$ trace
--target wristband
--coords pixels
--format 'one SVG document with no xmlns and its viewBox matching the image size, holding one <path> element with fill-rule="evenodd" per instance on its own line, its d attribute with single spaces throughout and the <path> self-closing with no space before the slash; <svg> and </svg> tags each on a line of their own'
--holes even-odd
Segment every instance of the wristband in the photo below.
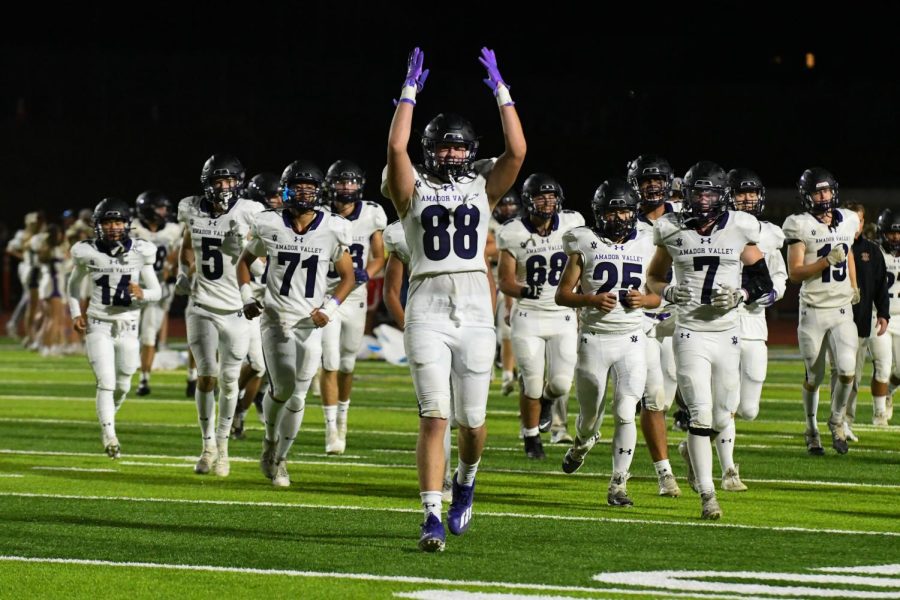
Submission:
<svg viewBox="0 0 900 600">
<path fill-rule="evenodd" d="M 329 320 L 332 319 L 334 314 L 338 309 L 340 305 L 340 301 L 334 297 L 330 297 L 325 300 L 320 308 L 320 312 L 322 312 L 328 316 Z"/>
<path fill-rule="evenodd" d="M 249 283 L 244 283 L 240 288 L 240 292 L 243 304 L 245 305 L 250 304 L 255 302 L 255 299 L 253 295 L 253 290 Z"/>
<path fill-rule="evenodd" d="M 495 96 L 497 101 L 498 106 L 512 106 L 515 104 L 510 95 L 509 90 L 503 83 L 499 83 L 497 87 Z"/>
<path fill-rule="evenodd" d="M 70 296 L 68 300 L 69 304 L 69 309 L 71 317 L 73 320 L 82 315 L 81 310 L 80 303 L 78 299 Z"/>
<path fill-rule="evenodd" d="M 416 103 L 415 99 L 417 93 L 417 89 L 415 85 L 405 85 L 402 89 L 400 97 L 399 102 L 406 102 L 415 105 Z"/>
</svg>

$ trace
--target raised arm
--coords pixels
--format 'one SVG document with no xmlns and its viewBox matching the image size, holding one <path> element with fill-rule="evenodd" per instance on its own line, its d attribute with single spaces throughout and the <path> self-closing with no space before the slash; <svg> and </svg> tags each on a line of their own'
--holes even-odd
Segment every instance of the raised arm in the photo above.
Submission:
<svg viewBox="0 0 900 600">
<path fill-rule="evenodd" d="M 424 53 L 417 46 L 409 55 L 406 77 L 390 128 L 387 157 L 387 186 L 389 195 L 399 216 L 403 218 L 408 210 L 414 189 L 413 167 L 407 149 L 412 127 L 412 117 L 416 94 L 421 91 L 429 72 L 427 68 L 423 70 Z"/>
<path fill-rule="evenodd" d="M 495 208 L 500 199 L 514 184 L 525 158 L 527 147 L 522 127 L 509 92 L 509 87 L 504 81 L 498 69 L 495 53 L 487 48 L 482 48 L 479 62 L 486 68 L 488 77 L 484 81 L 497 99 L 504 136 L 505 150 L 498 158 L 488 177 L 486 191 L 491 210 Z"/>
</svg>

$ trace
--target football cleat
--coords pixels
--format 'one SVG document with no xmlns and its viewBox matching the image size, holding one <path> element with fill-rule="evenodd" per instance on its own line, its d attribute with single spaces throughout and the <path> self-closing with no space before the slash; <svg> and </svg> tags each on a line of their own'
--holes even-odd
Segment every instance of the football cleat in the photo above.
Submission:
<svg viewBox="0 0 900 600">
<path fill-rule="evenodd" d="M 197 474 L 204 475 L 209 473 L 215 461 L 215 454 L 218 450 L 214 449 L 205 448 L 199 458 L 194 468 L 194 472 Z"/>
<path fill-rule="evenodd" d="M 263 475 L 269 479 L 273 479 L 275 477 L 276 467 L 275 460 L 276 442 L 268 440 L 264 436 L 262 447 L 262 452 L 260 458 L 260 468 Z"/>
<path fill-rule="evenodd" d="M 148 382 L 145 380 L 141 380 L 138 388 L 136 392 L 137 396 L 146 396 L 151 393 L 151 389 Z"/>
<path fill-rule="evenodd" d="M 428 516 L 421 526 L 421 532 L 418 544 L 419 549 L 425 552 L 440 552 L 444 550 L 446 537 L 443 522 L 435 515 L 430 512 Z"/>
<path fill-rule="evenodd" d="M 720 519 L 722 515 L 722 511 L 717 501 L 716 494 L 712 492 L 708 494 L 701 494 L 701 500 L 702 506 L 701 515 L 701 519 L 708 520 L 716 520 Z"/>
<path fill-rule="evenodd" d="M 583 443 L 577 435 L 572 446 L 567 450 L 562 463 L 562 469 L 565 473 L 570 474 L 574 473 L 583 465 L 586 455 L 599 439 L 600 435 L 599 432 Z"/>
<path fill-rule="evenodd" d="M 872 422 L 874 426 L 881 427 L 885 427 L 889 425 L 889 419 L 887 415 L 887 411 L 881 412 L 877 411 L 873 413 L 873 417 Z M 852 437 L 846 436 L 854 441 L 859 441 Z"/>
<path fill-rule="evenodd" d="M 121 454 L 121 450 L 117 440 L 113 440 L 105 446 L 105 452 L 108 457 L 114 460 L 120 458 Z"/>
<path fill-rule="evenodd" d="M 666 473 L 658 478 L 659 490 L 659 496 L 678 497 L 681 495 L 681 491 L 673 474 L 669 473 Z"/>
<path fill-rule="evenodd" d="M 501 388 L 502 395 L 507 396 L 513 392 L 515 388 L 516 382 L 515 378 L 511 378 L 507 379 L 504 379 L 502 383 Z"/>
<path fill-rule="evenodd" d="M 326 438 L 325 445 L 325 452 L 329 455 L 339 455 L 344 453 L 345 449 L 345 441 L 341 440 L 337 426 L 326 426 L 326 430 L 325 434 Z"/>
<path fill-rule="evenodd" d="M 843 423 L 843 432 L 845 437 L 848 441 L 857 442 L 859 441 L 859 439 L 852 430 L 850 426 L 849 422 L 845 421 Z M 874 423 L 874 414 L 873 416 L 873 425 Z"/>
<path fill-rule="evenodd" d="M 458 483 L 455 473 L 452 478 L 452 497 L 450 506 L 447 513 L 448 527 L 451 533 L 455 535 L 461 535 L 465 533 L 469 527 L 471 521 L 475 482 L 469 486 L 465 486 Z"/>
<path fill-rule="evenodd" d="M 566 429 L 560 429 L 552 432 L 550 440 L 551 444 L 573 443 L 573 439 Z"/>
<path fill-rule="evenodd" d="M 277 487 L 288 487 L 292 484 L 286 467 L 286 460 L 282 459 L 275 464 L 274 472 L 272 478 L 272 484 Z"/>
<path fill-rule="evenodd" d="M 721 489 L 727 491 L 740 492 L 749 490 L 748 488 L 741 480 L 739 474 L 739 467 L 736 463 L 733 467 L 728 469 L 723 476 L 722 479 Z"/>
<path fill-rule="evenodd" d="M 698 493 L 700 492 L 697 481 L 696 475 L 692 467 L 687 439 L 679 444 L 678 448 L 679 452 L 686 464 L 687 469 L 686 478 L 692 490 Z"/>
<path fill-rule="evenodd" d="M 217 455 L 213 468 L 214 475 L 221 477 L 227 477 L 230 473 L 230 466 L 227 448 L 218 448 Z"/>
<path fill-rule="evenodd" d="M 808 454 L 816 456 L 821 456 L 825 454 L 824 448 L 821 443 L 820 435 L 818 430 L 811 430 L 807 429 L 804 435 Z"/>
<path fill-rule="evenodd" d="M 533 436 L 526 436 L 524 439 L 524 447 L 526 456 L 531 459 L 544 459 L 546 456 L 544 452 L 540 435 Z"/>
<path fill-rule="evenodd" d="M 838 423 L 836 424 L 829 420 L 828 425 L 832 438 L 832 445 L 838 454 L 842 455 L 848 453 L 849 447 L 845 437 L 842 423 Z"/>
<path fill-rule="evenodd" d="M 541 433 L 549 432 L 552 424 L 552 411 L 553 401 L 542 397 L 540 400 L 541 408 L 539 420 L 539 429 Z"/>
<path fill-rule="evenodd" d="M 630 477 L 630 473 L 626 472 L 624 473 L 614 472 L 610 481 L 607 497 L 607 503 L 611 506 L 632 506 L 634 501 L 627 495 L 626 482 Z"/>
</svg>

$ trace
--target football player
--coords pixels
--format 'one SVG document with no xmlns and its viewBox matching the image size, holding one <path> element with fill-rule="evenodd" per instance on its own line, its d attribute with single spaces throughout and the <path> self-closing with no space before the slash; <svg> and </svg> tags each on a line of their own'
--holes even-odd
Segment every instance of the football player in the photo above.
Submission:
<svg viewBox="0 0 900 600">
<path fill-rule="evenodd" d="M 512 299 L 505 296 L 502 292 L 498 292 L 495 322 L 500 348 L 500 356 L 502 373 L 501 388 L 503 395 L 508 395 L 513 391 L 516 381 L 514 376 L 515 362 L 511 339 L 511 330 L 509 322 L 511 315 Z M 490 254 L 489 249 L 493 247 L 494 253 L 489 258 L 491 262 L 491 273 L 494 281 L 499 281 L 499 250 L 496 246 L 496 237 L 501 226 L 512 219 L 521 216 L 521 200 L 518 191 L 513 187 L 501 198 L 493 212 L 489 227 L 489 238 L 486 253 Z"/>
<path fill-rule="evenodd" d="M 764 309 L 783 297 L 786 286 L 787 273 L 781 251 L 784 241 L 784 235 L 779 227 L 767 221 L 760 221 L 760 227 L 758 247 L 764 257 L 774 287 L 770 292 L 756 301 L 739 305 L 741 345 L 741 368 L 740 401 L 736 414 L 745 420 L 754 420 L 758 415 L 763 384 L 766 376 L 768 356 L 767 347 L 768 331 Z M 730 209 L 748 213 L 759 219 L 765 207 L 766 193 L 761 180 L 754 172 L 744 168 L 728 171 L 727 177 L 726 200 Z M 740 479 L 738 465 L 733 462 L 733 453 L 735 442 L 735 425 L 733 419 L 716 439 L 716 447 L 722 472 L 722 489 L 728 491 L 746 491 L 747 487 Z"/>
<path fill-rule="evenodd" d="M 388 159 L 381 191 L 391 199 L 401 220 L 410 251 L 410 287 L 406 312 L 405 344 L 419 406 L 420 419 L 417 458 L 420 494 L 425 515 L 418 544 L 422 551 L 439 551 L 444 549 L 445 532 L 441 517 L 441 486 L 444 468 L 443 440 L 451 410 L 458 425 L 459 463 L 453 479 L 453 495 L 447 517 L 450 532 L 459 536 L 470 526 L 476 474 L 486 435 L 484 423 L 496 341 L 492 297 L 487 279 L 484 253 L 489 217 L 501 197 L 513 185 L 526 155 L 525 138 L 508 88 L 499 72 L 494 52 L 483 47 L 479 60 L 487 71 L 486 82 L 497 99 L 506 148 L 500 158 L 475 161 L 479 141 L 470 122 L 454 114 L 440 114 L 429 122 L 421 139 L 425 164 L 414 166 L 407 152 L 416 94 L 421 91 L 428 73 L 423 67 L 423 53 L 417 48 L 410 54 L 406 77 L 389 132 Z M 459 384 L 451 402 L 450 383 L 451 371 Z"/>
<path fill-rule="evenodd" d="M 363 200 L 365 174 L 359 166 L 348 160 L 338 160 L 330 166 L 324 178 L 324 198 L 331 211 L 349 221 L 352 233 L 352 242 L 348 250 L 353 261 L 356 287 L 322 332 L 322 370 L 320 385 L 325 423 L 325 450 L 327 454 L 343 454 L 346 446 L 347 422 L 355 364 L 365 327 L 367 306 L 367 281 L 380 273 L 385 263 L 382 233 L 387 224 L 387 217 L 382 207 L 377 203 Z M 328 275 L 328 293 L 333 294 L 340 281 L 332 270 Z"/>
<path fill-rule="evenodd" d="M 566 254 L 563 250 L 563 236 L 571 229 L 585 225 L 580 213 L 562 209 L 564 198 L 563 189 L 556 179 L 546 173 L 534 173 L 525 180 L 521 195 L 525 214 L 520 218 L 510 220 L 500 229 L 497 237 L 500 250 L 499 286 L 504 295 L 514 299 L 510 322 L 512 344 L 523 385 L 520 396 L 520 408 L 526 456 L 533 459 L 545 458 L 540 433 L 551 429 L 551 409 L 554 403 L 567 404 L 575 369 L 577 338 L 577 316 L 573 309 L 557 304 L 554 298 L 566 260 Z M 565 432 L 565 420 L 560 426 Z"/>
<path fill-rule="evenodd" d="M 262 345 L 271 384 L 263 400 L 265 431 L 260 462 L 261 471 L 278 487 L 290 486 L 286 458 L 302 423 L 306 396 L 312 377 L 320 363 L 322 350 L 321 331 L 333 317 L 355 284 L 353 264 L 347 251 L 351 243 L 351 226 L 347 220 L 323 210 L 316 210 L 321 200 L 322 171 L 308 160 L 296 160 L 282 172 L 283 211 L 263 211 L 252 226 L 251 240 L 245 249 L 238 265 L 238 280 L 246 318 L 252 319 L 261 314 Z M 264 300 L 260 303 L 250 285 L 250 265 L 264 255 L 268 265 Z M 326 275 L 331 261 L 340 279 L 332 295 L 326 295 Z"/>
<path fill-rule="evenodd" d="M 722 513 L 716 497 L 712 474 L 712 448 L 710 442 L 728 427 L 739 404 L 740 393 L 738 373 L 740 368 L 740 338 L 738 304 L 756 302 L 772 290 L 772 284 L 764 258 L 758 247 L 760 226 L 755 217 L 746 213 L 727 210 L 725 197 L 726 173 L 720 166 L 708 161 L 701 161 L 692 166 L 683 179 L 684 200 L 681 213 L 666 213 L 655 222 L 653 233 L 657 248 L 648 272 L 648 288 L 678 306 L 673 342 L 678 386 L 690 411 L 690 429 L 682 451 L 696 479 L 701 498 L 701 519 L 719 519 Z M 667 274 L 674 267 L 673 283 L 667 282 Z"/>
<path fill-rule="evenodd" d="M 93 215 L 96 239 L 78 242 L 72 249 L 73 271 L 68 281 L 69 307 L 76 331 L 84 333 L 87 356 L 97 380 L 96 407 L 104 450 L 111 459 L 119 458 L 121 450 L 115 427 L 115 414 L 122 405 L 131 386 L 131 379 L 139 364 L 138 322 L 142 304 L 160 300 L 161 291 L 154 269 L 157 253 L 157 246 L 143 240 L 129 238 L 131 207 L 125 201 L 114 198 L 106 198 L 96 205 Z M 84 278 L 90 278 L 93 284 L 86 315 L 82 313 L 77 294 Z"/>
<path fill-rule="evenodd" d="M 804 212 L 788 216 L 782 225 L 788 247 L 787 266 L 791 281 L 801 284 L 798 340 L 806 371 L 802 394 L 806 415 L 805 439 L 808 453 L 812 455 L 824 455 L 817 424 L 818 390 L 825 373 L 826 346 L 835 361 L 838 377 L 831 400 L 831 415 L 828 421 L 833 447 L 839 454 L 848 453 L 848 446 L 843 427 L 843 416 L 854 381 L 858 335 L 852 316 L 851 305 L 859 301 L 854 260 L 850 247 L 858 229 L 858 216 L 853 212 L 840 208 L 838 182 L 826 169 L 816 167 L 804 170 L 798 182 L 798 191 Z"/>
<path fill-rule="evenodd" d="M 173 298 L 171 288 L 166 282 L 169 278 L 170 259 L 184 233 L 182 225 L 169 220 L 172 205 L 168 197 L 162 192 L 155 190 L 148 190 L 140 194 L 135 201 L 134 212 L 138 220 L 132 229 L 133 237 L 155 244 L 156 252 L 154 268 L 162 289 L 162 298 L 157 302 L 145 304 L 141 312 L 140 331 L 141 353 L 141 375 L 137 395 L 144 396 L 151 393 L 150 376 L 160 331 Z"/>
<path fill-rule="evenodd" d="M 238 395 L 238 379 L 242 362 L 248 351 L 249 339 L 247 322 L 242 315 L 243 302 L 237 285 L 236 266 L 253 218 L 263 209 L 258 203 L 241 198 L 245 179 L 245 169 L 236 157 L 225 154 L 215 154 L 206 161 L 201 172 L 203 195 L 184 198 L 179 204 L 178 219 L 185 227 L 180 256 L 180 270 L 175 292 L 190 294 L 190 302 L 186 311 L 187 338 L 197 363 L 198 377 L 195 396 L 202 439 L 203 449 L 194 469 L 196 474 L 207 474 L 212 470 L 215 475 L 224 477 L 229 474 L 228 441 Z M 219 389 L 218 423 L 216 419 L 215 389 Z"/>
<path fill-rule="evenodd" d="M 877 223 L 877 229 L 880 243 L 883 250 L 886 267 L 890 302 L 890 318 L 888 330 L 891 336 L 893 355 L 893 364 L 888 393 L 883 411 L 879 411 L 880 407 L 876 405 L 872 423 L 879 426 L 888 425 L 893 415 L 893 407 L 892 396 L 895 390 L 900 384 L 900 212 L 886 209 L 879 216 Z"/>
<path fill-rule="evenodd" d="M 596 227 L 578 227 L 563 236 L 567 260 L 555 299 L 561 305 L 581 309 L 581 328 L 577 354 L 577 395 L 580 408 L 575 441 L 564 457 L 562 468 L 567 473 L 575 473 L 583 463 L 585 456 L 599 438 L 599 431 L 606 404 L 606 389 L 609 374 L 614 372 L 615 390 L 613 404 L 615 422 L 612 455 L 613 470 L 608 489 L 607 501 L 610 506 L 629 506 L 633 504 L 626 487 L 637 438 L 635 419 L 636 409 L 645 389 L 647 374 L 643 308 L 656 308 L 662 299 L 655 293 L 647 293 L 645 287 L 646 270 L 653 253 L 653 239 L 650 230 L 636 227 L 638 200 L 635 190 L 624 180 L 605 180 L 596 191 L 591 205 Z"/>
</svg>

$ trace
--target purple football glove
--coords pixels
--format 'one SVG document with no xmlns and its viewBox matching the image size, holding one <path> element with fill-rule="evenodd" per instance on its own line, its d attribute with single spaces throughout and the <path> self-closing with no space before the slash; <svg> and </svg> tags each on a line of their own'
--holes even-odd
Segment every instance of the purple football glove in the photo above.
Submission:
<svg viewBox="0 0 900 600">
<path fill-rule="evenodd" d="M 495 52 L 485 47 L 481 49 L 481 55 L 478 60 L 487 69 L 488 78 L 483 80 L 488 87 L 492 90 L 495 96 L 498 94 L 498 86 L 501 84 L 508 89 L 509 85 L 505 83 L 498 69 Z"/>
<path fill-rule="evenodd" d="M 767 307 L 771 306 L 775 303 L 776 299 L 776 294 L 775 290 L 771 290 L 765 295 L 755 301 L 758 306 Z"/>
<path fill-rule="evenodd" d="M 368 272 L 364 269 L 358 268 L 354 270 L 355 283 L 359 284 L 366 283 L 369 279 Z"/>
<path fill-rule="evenodd" d="M 428 68 L 423 70 L 424 53 L 417 47 L 411 51 L 408 60 L 408 68 L 405 81 L 403 86 L 415 86 L 417 92 L 421 92 L 429 72 Z"/>
</svg>

